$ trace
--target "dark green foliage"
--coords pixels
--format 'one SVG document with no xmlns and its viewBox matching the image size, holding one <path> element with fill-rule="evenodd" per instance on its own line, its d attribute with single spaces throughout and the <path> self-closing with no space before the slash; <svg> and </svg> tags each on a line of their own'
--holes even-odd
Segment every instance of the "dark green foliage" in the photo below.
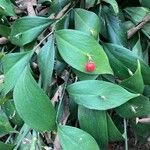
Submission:
<svg viewBox="0 0 150 150">
<path fill-rule="evenodd" d="M 150 69 L 149 65 L 150 31 L 150 4 L 149 0 L 136 0 L 134 1 L 124 0 L 40 0 L 34 1 L 4 0 L 0 0 L 0 150 L 23 150 L 27 149 L 34 150 L 50 149 L 61 150 L 116 150 L 115 141 L 119 145 L 119 149 L 130 150 L 130 142 L 137 150 L 141 143 L 144 144 L 143 150 L 149 150 L 148 143 L 150 136 Z M 95 67 L 94 71 L 89 72 L 86 68 L 87 63 L 93 63 Z"/>
</svg>

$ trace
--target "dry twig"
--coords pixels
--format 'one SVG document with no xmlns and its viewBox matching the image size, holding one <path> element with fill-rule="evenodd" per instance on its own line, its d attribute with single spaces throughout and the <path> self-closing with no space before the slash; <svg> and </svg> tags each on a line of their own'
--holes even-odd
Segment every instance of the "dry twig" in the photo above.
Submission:
<svg viewBox="0 0 150 150">
<path fill-rule="evenodd" d="M 35 0 L 19 0 L 21 1 L 17 1 L 18 7 L 19 5 L 18 11 L 20 9 L 21 10 L 25 10 L 26 9 L 28 13 L 29 16 L 35 16 L 36 14 L 34 8 L 32 7 L 37 5 L 37 1 Z"/>
<path fill-rule="evenodd" d="M 150 123 L 150 117 L 146 118 L 143 118 L 138 120 L 139 123 Z"/>
<path fill-rule="evenodd" d="M 71 3 L 69 3 L 55 16 L 55 19 L 60 19 L 65 13 L 71 5 Z"/>
<path fill-rule="evenodd" d="M 57 133 L 54 143 L 54 150 L 61 150 L 62 149 L 60 144 L 58 135 Z"/>
<path fill-rule="evenodd" d="M 33 6 L 31 2 L 29 2 L 26 4 L 28 15 L 31 16 L 36 16 Z"/>
<path fill-rule="evenodd" d="M 8 41 L 8 39 L 4 37 L 1 37 L 0 40 L 0 45 L 6 44 Z"/>
<path fill-rule="evenodd" d="M 127 35 L 128 35 L 128 39 L 129 39 L 139 30 L 148 22 L 150 21 L 150 13 L 148 13 L 139 24 L 135 26 L 128 30 Z"/>
</svg>

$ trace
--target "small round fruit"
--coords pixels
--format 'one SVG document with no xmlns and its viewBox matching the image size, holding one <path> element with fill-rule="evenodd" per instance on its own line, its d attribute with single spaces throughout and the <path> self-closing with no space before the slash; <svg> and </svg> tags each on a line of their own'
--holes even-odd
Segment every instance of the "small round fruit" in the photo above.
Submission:
<svg viewBox="0 0 150 150">
<path fill-rule="evenodd" d="M 85 64 L 85 68 L 87 72 L 93 72 L 95 69 L 95 63 L 92 61 L 90 61 Z"/>
</svg>

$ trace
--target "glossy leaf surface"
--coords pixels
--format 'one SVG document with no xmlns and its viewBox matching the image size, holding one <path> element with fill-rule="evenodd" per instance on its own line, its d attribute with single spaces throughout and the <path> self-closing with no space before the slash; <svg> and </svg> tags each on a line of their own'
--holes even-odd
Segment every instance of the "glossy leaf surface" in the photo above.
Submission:
<svg viewBox="0 0 150 150">
<path fill-rule="evenodd" d="M 54 108 L 51 103 L 48 97 L 43 91 L 42 88 L 41 90 L 32 76 L 28 67 L 26 67 L 23 72 L 18 81 L 15 87 L 13 95 L 16 108 L 19 114 L 26 124 L 28 125 L 32 128 L 41 132 L 53 130 L 55 126 L 55 118 L 56 116 Z"/>
<path fill-rule="evenodd" d="M 129 92 L 123 88 L 119 86 L 108 82 L 95 80 L 86 80 L 88 81 L 83 81 L 77 82 L 69 86 L 68 86 L 67 90 L 69 94 L 70 98 L 72 98 L 77 104 L 81 105 L 90 109 L 103 110 L 105 110 L 117 107 L 123 104 L 129 100 L 135 97 L 139 96 L 139 94 L 134 94 Z"/>
</svg>

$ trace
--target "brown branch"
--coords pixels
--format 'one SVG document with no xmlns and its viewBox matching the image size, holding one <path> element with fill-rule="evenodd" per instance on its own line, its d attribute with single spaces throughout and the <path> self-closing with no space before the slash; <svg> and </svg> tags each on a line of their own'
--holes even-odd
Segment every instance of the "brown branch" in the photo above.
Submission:
<svg viewBox="0 0 150 150">
<path fill-rule="evenodd" d="M 61 124 L 66 124 L 67 121 L 70 114 L 69 107 L 69 100 L 66 94 L 64 94 L 64 101 L 63 99 L 64 106 L 64 110 L 63 115 L 62 115 L 60 120 Z"/>
<path fill-rule="evenodd" d="M 37 5 L 37 4 L 36 0 L 27 0 L 26 4 L 27 10 L 29 16 L 36 16 L 35 10 L 34 10 L 33 6 L 36 5 Z"/>
<path fill-rule="evenodd" d="M 139 24 L 135 26 L 128 30 L 127 35 L 128 35 L 128 39 L 129 39 L 139 30 L 148 22 L 150 21 L 150 13 L 148 13 Z"/>
<path fill-rule="evenodd" d="M 43 9 L 38 12 L 38 10 L 35 11 L 37 11 L 39 16 L 44 15 L 48 12 L 49 9 L 47 8 L 45 8 Z"/>
<path fill-rule="evenodd" d="M 15 12 L 17 15 L 20 14 L 24 13 L 25 10 L 18 7 L 15 7 Z"/>
<path fill-rule="evenodd" d="M 65 13 L 71 5 L 71 3 L 69 3 L 55 16 L 55 19 L 60 19 Z"/>
<path fill-rule="evenodd" d="M 54 106 L 55 104 L 55 103 L 59 101 L 59 97 L 61 97 L 62 93 L 62 86 L 59 86 L 53 97 L 51 101 Z"/>
<path fill-rule="evenodd" d="M 19 8 L 17 9 L 24 10 L 26 9 L 28 13 L 29 16 L 35 16 L 36 14 L 34 8 L 32 7 L 37 5 L 37 1 L 35 0 L 20 0 L 22 1 L 18 1 L 18 3 L 17 3 Z"/>
<path fill-rule="evenodd" d="M 0 45 L 2 45 L 8 43 L 8 39 L 4 37 L 1 37 L 0 40 Z"/>
<path fill-rule="evenodd" d="M 51 140 L 50 133 L 48 132 L 44 133 L 43 134 L 45 138 L 47 143 L 48 144 L 52 143 L 52 138 Z"/>
<path fill-rule="evenodd" d="M 150 123 L 150 117 L 146 118 L 143 118 L 138 120 L 138 122 L 143 123 Z"/>
<path fill-rule="evenodd" d="M 62 148 L 61 149 L 61 144 L 60 144 L 58 135 L 57 133 L 54 143 L 54 150 L 61 150 Z"/>
<path fill-rule="evenodd" d="M 27 2 L 26 7 L 27 7 L 27 11 L 29 16 L 36 16 L 33 6 L 31 2 Z"/>
</svg>

